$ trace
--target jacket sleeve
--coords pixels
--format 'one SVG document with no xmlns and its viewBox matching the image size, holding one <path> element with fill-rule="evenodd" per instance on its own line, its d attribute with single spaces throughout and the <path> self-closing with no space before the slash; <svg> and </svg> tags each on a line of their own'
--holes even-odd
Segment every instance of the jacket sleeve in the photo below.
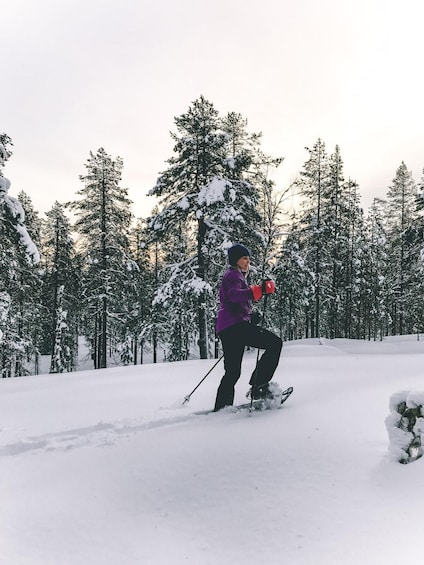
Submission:
<svg viewBox="0 0 424 565">
<path fill-rule="evenodd" d="M 247 285 L 247 284 L 239 278 L 230 277 L 225 281 L 224 286 L 229 302 L 240 303 L 244 303 L 249 301 L 253 299 L 252 291 Z"/>
</svg>

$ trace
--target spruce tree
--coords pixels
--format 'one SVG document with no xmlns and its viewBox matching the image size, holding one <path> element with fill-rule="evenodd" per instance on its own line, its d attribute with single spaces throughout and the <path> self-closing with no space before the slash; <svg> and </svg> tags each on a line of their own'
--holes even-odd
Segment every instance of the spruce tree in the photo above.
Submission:
<svg viewBox="0 0 424 565">
<path fill-rule="evenodd" d="M 20 298 L 22 313 L 23 311 L 23 325 L 26 329 L 25 333 L 29 334 L 33 352 L 34 371 L 37 375 L 39 371 L 39 360 L 40 348 L 42 340 L 42 312 L 40 306 L 43 286 L 42 282 L 41 259 L 40 255 L 41 245 L 40 237 L 41 237 L 42 222 L 37 211 L 35 209 L 31 199 L 24 191 L 20 191 L 18 195 L 18 201 L 22 207 L 25 224 L 26 233 L 25 240 L 32 242 L 29 246 L 30 250 L 34 246 L 36 250 L 36 255 L 29 260 L 24 262 L 20 277 L 21 287 L 25 289 Z M 25 243 L 25 247 L 28 248 L 28 243 Z"/>
<path fill-rule="evenodd" d="M 168 160 L 169 168 L 160 176 L 156 185 L 150 193 L 160 199 L 161 211 L 152 222 L 152 228 L 158 236 L 175 231 L 179 238 L 176 247 L 184 246 L 183 253 L 193 257 L 186 269 L 169 271 L 168 280 L 175 283 L 179 274 L 185 279 L 188 271 L 192 270 L 193 287 L 188 289 L 188 301 L 195 295 L 197 300 L 197 322 L 200 357 L 207 358 L 207 332 L 206 293 L 208 289 L 205 277 L 205 260 L 203 246 L 203 241 L 206 229 L 203 216 L 199 212 L 196 200 L 202 188 L 210 182 L 215 175 L 223 174 L 225 157 L 224 146 L 225 139 L 223 133 L 218 131 L 218 113 L 210 102 L 202 97 L 195 101 L 186 113 L 174 120 L 179 134 L 171 134 L 175 143 L 174 150 L 175 156 Z M 184 237 L 189 226 L 194 236 L 189 238 Z M 165 283 L 167 287 L 169 295 L 169 283 Z M 176 300 L 181 304 L 181 296 Z M 184 248 L 187 242 L 188 248 Z M 176 264 L 175 260 L 170 264 Z M 181 345 L 177 342 L 177 348 Z"/>
<path fill-rule="evenodd" d="M 375 198 L 371 206 L 365 223 L 366 227 L 369 251 L 369 268 L 366 277 L 367 284 L 370 294 L 370 305 L 366 319 L 367 333 L 369 338 L 378 339 L 383 339 L 383 335 L 387 335 L 389 319 L 387 310 L 388 280 L 386 276 L 387 270 L 387 258 L 388 254 L 387 243 L 387 228 L 386 224 L 387 210 L 387 201 L 381 199 Z"/>
<path fill-rule="evenodd" d="M 319 337 L 326 330 L 323 326 L 325 318 L 323 310 L 323 301 L 326 297 L 325 289 L 328 288 L 328 272 L 326 268 L 329 262 L 328 251 L 328 246 L 324 246 L 325 234 L 324 212 L 326 204 L 328 204 L 329 184 L 329 159 L 325 147 L 325 143 L 320 138 L 311 149 L 306 148 L 309 153 L 309 158 L 295 183 L 297 189 L 302 197 L 301 210 L 299 217 L 299 239 L 300 249 L 303 255 L 307 269 L 313 274 L 313 285 L 314 285 L 312 310 L 308 314 L 308 323 L 310 327 L 310 336 Z"/>
<path fill-rule="evenodd" d="M 65 206 L 56 201 L 51 209 L 46 214 L 43 232 L 43 254 L 44 274 L 43 297 L 44 318 L 43 347 L 44 353 L 51 356 L 50 373 L 56 373 L 75 370 L 77 365 L 78 343 L 79 297 L 79 266 L 71 231 L 71 224 L 65 213 Z"/>
<path fill-rule="evenodd" d="M 137 224 L 130 232 L 131 251 L 137 268 L 131 268 L 129 275 L 129 285 L 127 295 L 127 301 L 124 307 L 126 312 L 125 345 L 124 355 L 127 363 L 131 362 L 135 364 L 144 362 L 144 349 L 150 341 L 152 348 L 154 343 L 153 316 L 153 310 L 152 306 L 153 296 L 154 262 L 151 256 L 151 249 L 149 243 L 147 224 L 147 219 L 138 219 Z"/>
<path fill-rule="evenodd" d="M 10 138 L 5 134 L 0 134 L 0 369 L 2 377 L 21 376 L 29 373 L 28 364 L 31 360 L 35 360 L 35 371 L 37 372 L 38 351 L 37 347 L 39 330 L 38 312 L 40 279 L 35 266 L 40 260 L 39 251 L 30 236 L 25 223 L 25 211 L 20 201 L 8 195 L 11 183 L 3 174 L 3 168 L 7 160 L 12 154 L 10 147 L 12 143 Z"/>
<path fill-rule="evenodd" d="M 140 269 L 140 299 L 144 313 L 141 317 L 139 336 L 142 352 L 144 343 L 151 343 L 153 363 L 158 363 L 158 349 L 161 344 L 164 348 L 167 341 L 167 328 L 169 317 L 161 302 L 160 297 L 157 293 L 161 285 L 162 276 L 164 269 L 165 254 L 160 250 L 166 235 L 162 233 L 160 240 L 150 227 L 153 219 L 159 214 L 159 208 L 155 206 L 152 212 L 152 218 L 148 218 L 138 224 L 135 231 L 136 243 L 135 257 Z"/>
<path fill-rule="evenodd" d="M 95 368 L 103 368 L 107 367 L 108 351 L 117 349 L 116 337 L 122 335 L 122 325 L 126 322 L 122 306 L 125 302 L 128 289 L 128 273 L 136 266 L 130 255 L 129 232 L 132 217 L 127 189 L 119 186 L 123 164 L 122 159 L 118 157 L 114 160 L 108 155 L 104 149 L 100 148 L 95 155 L 91 151 L 86 166 L 88 174 L 79 176 L 85 186 L 76 193 L 82 198 L 70 204 L 70 208 L 77 216 L 75 227 L 80 237 L 80 251 L 83 262 L 83 275 L 82 280 L 83 288 L 85 333 L 91 344 Z"/>
<path fill-rule="evenodd" d="M 386 221 L 388 238 L 388 267 L 387 274 L 391 321 L 390 330 L 393 335 L 413 331 L 412 312 L 412 305 L 416 282 L 412 274 L 412 266 L 416 259 L 416 252 L 412 235 L 418 220 L 416 205 L 417 191 L 411 172 L 407 168 L 403 161 L 398 168 L 387 194 L 387 217 Z"/>
<path fill-rule="evenodd" d="M 366 295 L 360 279 L 364 264 L 360 249 L 364 242 L 363 213 L 359 203 L 358 187 L 355 182 L 344 178 L 343 163 L 339 147 L 329 156 L 324 143 L 320 138 L 309 152 L 309 158 L 294 185 L 301 198 L 301 204 L 290 229 L 290 234 L 283 249 L 280 253 L 276 271 L 283 282 L 282 267 L 288 269 L 290 284 L 287 299 L 290 306 L 287 313 L 284 307 L 280 309 L 286 320 L 288 335 L 299 334 L 299 320 L 304 319 L 303 335 L 310 337 L 326 336 L 331 338 L 349 336 L 353 325 L 358 333 Z M 295 299 L 302 305 L 302 316 L 296 308 Z M 303 290 L 300 297 L 295 280 Z"/>
<path fill-rule="evenodd" d="M 151 231 L 167 258 L 166 265 L 161 274 L 164 286 L 157 288 L 156 303 L 166 304 L 185 319 L 184 327 L 189 326 L 189 335 L 181 334 L 182 328 L 177 322 L 171 330 L 175 344 L 171 345 L 172 357 L 179 355 L 178 348 L 182 347 L 184 356 L 188 354 L 190 342 L 197 338 L 200 358 L 207 358 L 215 321 L 216 305 L 216 286 L 224 266 L 226 248 L 237 241 L 242 241 L 252 249 L 257 258 L 265 240 L 260 230 L 261 218 L 258 208 L 259 196 L 258 186 L 254 182 L 254 167 L 258 152 L 259 136 L 249 134 L 246 129 L 246 122 L 239 114 L 231 113 L 221 119 L 213 105 L 204 98 L 194 101 L 186 113 L 175 119 L 177 133 L 172 135 L 175 143 L 173 156 L 168 161 L 168 169 L 160 175 L 159 180 L 150 193 L 159 198 L 159 211 L 150 222 Z"/>
<path fill-rule="evenodd" d="M 273 273 L 275 279 L 277 291 L 277 304 L 273 310 L 273 317 L 278 328 L 278 332 L 281 338 L 291 340 L 306 337 L 310 337 L 309 333 L 311 325 L 309 321 L 311 314 L 311 307 L 314 295 L 314 274 L 306 263 L 300 240 L 301 232 L 297 224 L 296 215 L 292 216 L 288 236 L 279 251 Z"/>
<path fill-rule="evenodd" d="M 412 304 L 414 329 L 418 334 L 424 332 L 424 310 L 422 306 L 424 299 L 424 174 L 417 186 L 416 206 L 417 214 L 417 223 L 411 235 L 414 242 L 414 251 L 415 261 L 413 266 L 414 276 L 416 283 L 416 291 L 414 299 L 415 304 Z"/>
</svg>

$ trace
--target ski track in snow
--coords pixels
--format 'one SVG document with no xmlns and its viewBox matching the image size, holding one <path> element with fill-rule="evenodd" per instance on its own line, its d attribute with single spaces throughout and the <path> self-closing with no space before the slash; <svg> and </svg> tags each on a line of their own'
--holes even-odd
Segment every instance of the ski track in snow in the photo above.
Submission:
<svg viewBox="0 0 424 565">
<path fill-rule="evenodd" d="M 176 410 L 171 410 L 169 415 L 147 420 L 144 418 L 112 422 L 100 422 L 92 426 L 77 428 L 44 434 L 37 436 L 30 436 L 19 441 L 0 446 L 0 457 L 15 456 L 30 452 L 59 450 L 64 451 L 82 447 L 96 445 L 100 447 L 114 445 L 122 437 L 167 426 L 185 424 L 199 418 L 222 418 L 230 416 L 237 417 L 253 416 L 248 409 L 243 409 L 236 412 L 230 408 L 219 414 L 215 414 L 210 410 L 190 412 L 177 416 L 173 415 Z M 168 409 L 160 409 L 161 412 Z"/>
</svg>

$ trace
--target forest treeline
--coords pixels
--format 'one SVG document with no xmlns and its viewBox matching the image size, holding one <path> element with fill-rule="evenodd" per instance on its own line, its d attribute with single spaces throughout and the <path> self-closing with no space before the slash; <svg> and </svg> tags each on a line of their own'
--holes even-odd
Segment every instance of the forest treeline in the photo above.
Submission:
<svg viewBox="0 0 424 565">
<path fill-rule="evenodd" d="M 0 367 L 2 378 L 37 373 L 40 355 L 51 356 L 50 373 L 78 370 L 78 337 L 85 336 L 95 368 L 106 368 L 112 357 L 119 357 L 121 364 L 142 363 L 144 359 L 174 361 L 195 357 L 206 358 L 219 355 L 219 344 L 214 331 L 219 281 L 226 267 L 226 250 L 232 243 L 242 242 L 252 250 L 253 264 L 249 276 L 253 284 L 268 276 L 275 280 L 277 291 L 268 302 L 265 325 L 285 340 L 309 337 L 380 339 L 386 335 L 423 332 L 424 176 L 417 184 L 403 161 L 397 168 L 385 199 L 376 199 L 366 214 L 361 207 L 358 183 L 345 175 L 340 148 L 328 152 L 322 139 L 306 150 L 305 164 L 290 187 L 280 188 L 271 180 L 273 171 L 283 160 L 263 153 L 260 134 L 248 132 L 247 120 L 236 112 L 220 115 L 212 103 L 201 96 L 174 122 L 173 151 L 150 193 L 157 203 L 149 218 L 134 219 L 127 189 L 121 186 L 122 158 L 109 156 L 103 148 L 90 152 L 74 202 L 55 202 L 43 219 L 35 209 L 29 195 L 21 191 L 16 199 L 8 194 L 10 183 L 3 171 L 12 153 L 13 142 L 6 133 L 0 134 Z M 287 204 L 297 201 L 294 211 Z"/>
</svg>

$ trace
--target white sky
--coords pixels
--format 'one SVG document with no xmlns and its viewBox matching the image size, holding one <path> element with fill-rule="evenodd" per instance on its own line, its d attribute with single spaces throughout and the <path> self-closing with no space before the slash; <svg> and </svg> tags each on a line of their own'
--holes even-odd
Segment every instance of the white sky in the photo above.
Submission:
<svg viewBox="0 0 424 565">
<path fill-rule="evenodd" d="M 302 167 L 308 156 L 305 150 L 322 137 L 329 153 L 339 144 L 345 165 L 345 175 L 359 182 L 363 205 L 368 208 L 375 196 L 384 197 L 400 163 L 404 161 L 418 183 L 422 179 L 424 164 L 423 60 L 422 28 L 424 5 L 421 0 L 217 0 L 209 3 L 197 0 L 0 0 L 1 56 L 0 132 L 6 132 L 14 141 L 14 153 L 3 172 L 13 182 L 9 194 L 15 196 L 21 189 L 28 193 L 40 213 L 49 210 L 56 199 L 62 202 L 74 199 L 90 152 L 102 147 L 111 155 L 124 158 L 123 186 L 129 187 L 135 215 L 147 216 L 155 202 L 145 196 L 173 152 L 169 131 L 175 131 L 174 117 L 186 112 L 192 101 L 203 94 L 221 114 L 231 111 L 240 112 L 248 121 L 250 132 L 263 132 L 263 149 L 272 155 L 286 158 L 275 178 L 279 188 L 285 188 Z"/>
</svg>

